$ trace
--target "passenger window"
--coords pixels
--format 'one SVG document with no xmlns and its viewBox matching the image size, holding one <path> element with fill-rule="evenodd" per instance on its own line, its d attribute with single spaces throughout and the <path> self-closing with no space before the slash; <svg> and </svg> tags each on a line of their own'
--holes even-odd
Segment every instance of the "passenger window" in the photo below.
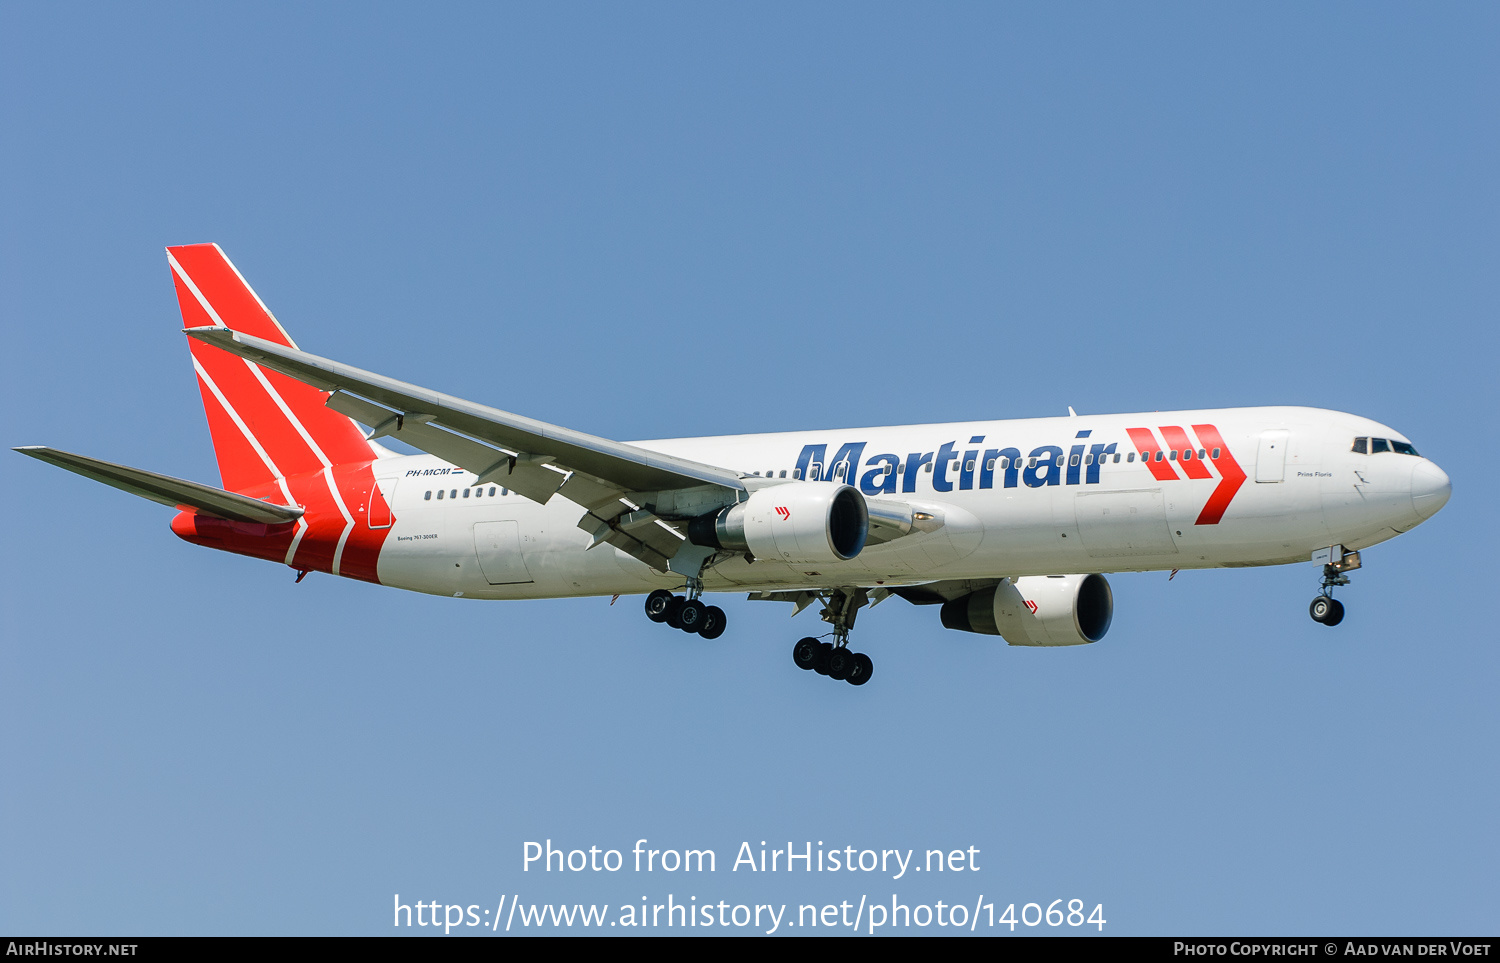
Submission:
<svg viewBox="0 0 1500 963">
<path fill-rule="evenodd" d="M 1070 456 L 1069 461 L 1069 465 L 1075 467 L 1080 464 L 1080 455 L 1075 453 Z"/>
<path fill-rule="evenodd" d="M 1221 449 L 1216 447 L 1217 448 L 1212 449 L 1212 458 L 1215 460 L 1220 459 Z"/>
<path fill-rule="evenodd" d="M 450 491 L 450 498 L 458 498 L 458 492 L 456 489 Z"/>
<path fill-rule="evenodd" d="M 1202 460 L 1206 458 L 1206 450 L 1200 449 L 1197 453 L 1198 460 Z"/>
<path fill-rule="evenodd" d="M 1371 454 L 1375 453 L 1388 452 L 1390 451 L 1389 445 L 1386 438 L 1371 438 Z"/>
<path fill-rule="evenodd" d="M 1168 460 L 1173 461 L 1177 460 L 1178 451 L 1175 449 L 1173 449 L 1168 452 Z"/>
<path fill-rule="evenodd" d="M 1038 459 L 1035 456 L 1028 459 L 1028 468 L 1036 468 Z"/>
<path fill-rule="evenodd" d="M 1121 459 L 1121 455 L 1118 453 L 1114 453 L 1112 461 L 1116 464 L 1120 463 Z"/>
<path fill-rule="evenodd" d="M 1163 461 L 1164 452 L 1161 450 L 1156 450 L 1154 457 L 1154 461 L 1159 462 Z"/>
<path fill-rule="evenodd" d="M 792 470 L 792 478 L 795 480 L 800 479 L 801 475 L 801 468 L 796 468 Z"/>
<path fill-rule="evenodd" d="M 432 490 L 425 491 L 424 500 L 431 500 L 432 496 Z"/>
<path fill-rule="evenodd" d="M 968 472 L 972 472 L 975 467 L 975 460 L 970 459 L 965 462 L 965 466 L 964 470 Z"/>
<path fill-rule="evenodd" d="M 443 500 L 445 496 L 445 492 L 443 490 L 439 490 L 437 493 L 438 500 Z"/>
<path fill-rule="evenodd" d="M 496 494 L 496 487 L 491 486 L 488 493 L 490 497 L 494 497 Z"/>
<path fill-rule="evenodd" d="M 1188 449 L 1182 451 L 1182 461 L 1189 461 L 1193 459 L 1194 453 L 1192 449 Z"/>
<path fill-rule="evenodd" d="M 786 470 L 780 470 L 779 477 L 784 479 L 788 476 Z"/>
<path fill-rule="evenodd" d="M 1131 452 L 1127 454 L 1127 463 L 1133 463 L 1136 457 L 1136 453 Z"/>
<path fill-rule="evenodd" d="M 466 498 L 470 497 L 471 489 L 465 488 L 463 491 L 463 495 L 462 497 Z"/>
<path fill-rule="evenodd" d="M 987 460 L 985 464 L 985 471 L 993 471 L 996 466 L 996 459 L 991 458 Z"/>
</svg>

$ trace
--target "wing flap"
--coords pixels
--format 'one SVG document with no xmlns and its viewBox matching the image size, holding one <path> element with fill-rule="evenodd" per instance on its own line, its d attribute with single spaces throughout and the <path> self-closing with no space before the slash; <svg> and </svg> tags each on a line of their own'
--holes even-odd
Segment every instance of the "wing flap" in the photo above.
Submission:
<svg viewBox="0 0 1500 963">
<path fill-rule="evenodd" d="M 370 437 L 394 437 L 477 475 L 480 482 L 500 484 L 528 498 L 544 503 L 562 486 L 566 475 L 535 463 L 520 461 L 517 453 L 504 450 L 429 424 L 430 417 L 424 413 L 406 413 L 394 412 L 339 390 L 327 401 L 329 407 L 355 420 L 376 427 Z"/>
<path fill-rule="evenodd" d="M 190 481 L 100 460 L 43 446 L 28 446 L 12 449 L 18 452 L 110 486 L 167 506 L 196 512 L 231 521 L 272 524 L 291 523 L 303 515 L 301 507 L 275 505 L 246 496 Z"/>
</svg>

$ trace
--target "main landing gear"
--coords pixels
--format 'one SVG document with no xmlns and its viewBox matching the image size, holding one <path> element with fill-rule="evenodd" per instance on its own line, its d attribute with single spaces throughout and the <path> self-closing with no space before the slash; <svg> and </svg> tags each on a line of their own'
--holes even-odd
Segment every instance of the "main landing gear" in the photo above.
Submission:
<svg viewBox="0 0 1500 963">
<path fill-rule="evenodd" d="M 1333 598 L 1333 588 L 1349 584 L 1350 580 L 1345 572 L 1361 568 L 1359 552 L 1344 552 L 1340 546 L 1333 549 L 1321 551 L 1314 556 L 1315 561 L 1324 561 L 1321 583 L 1321 594 L 1310 603 L 1309 614 L 1314 621 L 1329 626 L 1336 626 L 1343 620 L 1345 613 L 1344 605 Z"/>
<path fill-rule="evenodd" d="M 867 683 L 873 674 L 873 663 L 869 656 L 851 651 L 848 647 L 848 637 L 858 608 L 868 602 L 868 596 L 864 589 L 834 591 L 828 598 L 822 613 L 823 619 L 833 625 L 834 642 L 822 641 L 818 638 L 806 637 L 797 642 L 793 650 L 793 658 L 797 667 L 858 686 Z"/>
<path fill-rule="evenodd" d="M 646 615 L 654 622 L 665 623 L 674 628 L 709 639 L 718 638 L 725 630 L 727 619 L 723 610 L 716 606 L 704 604 L 700 598 L 702 587 L 690 584 L 688 597 L 678 596 L 667 590 L 656 590 L 648 595 L 645 604 Z"/>
</svg>

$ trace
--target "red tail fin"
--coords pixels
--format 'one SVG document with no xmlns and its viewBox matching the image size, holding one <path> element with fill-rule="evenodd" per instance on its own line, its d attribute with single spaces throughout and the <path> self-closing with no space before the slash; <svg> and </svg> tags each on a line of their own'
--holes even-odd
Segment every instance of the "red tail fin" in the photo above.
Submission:
<svg viewBox="0 0 1500 963">
<path fill-rule="evenodd" d="M 224 488 L 238 493 L 278 488 L 283 478 L 346 463 L 370 461 L 376 454 L 352 420 L 325 407 L 325 393 L 190 338 L 190 346 Z M 218 325 L 295 348 L 295 344 L 215 243 L 168 247 L 169 262 L 185 327 Z"/>
</svg>

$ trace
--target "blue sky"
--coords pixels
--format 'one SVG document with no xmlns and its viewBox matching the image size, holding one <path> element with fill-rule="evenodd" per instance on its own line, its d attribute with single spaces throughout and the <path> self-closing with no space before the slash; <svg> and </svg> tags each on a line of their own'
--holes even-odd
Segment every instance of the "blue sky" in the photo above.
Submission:
<svg viewBox="0 0 1500 963">
<path fill-rule="evenodd" d="M 1489 5 L 624 5 L 258 5 L 8 5 L 0 13 L 0 299 L 8 445 L 45 444 L 212 483 L 218 479 L 162 249 L 216 240 L 307 350 L 534 417 L 620 439 L 1192 407 L 1295 403 L 1352 411 L 1395 426 L 1453 476 L 1454 499 L 1433 521 L 1366 553 L 1335 631 L 1307 619 L 1314 567 L 1114 576 L 1117 614 L 1104 642 L 1068 651 L 1026 651 L 940 628 L 934 611 L 892 600 L 860 618 L 855 640 L 878 664 L 870 686 L 835 686 L 796 670 L 789 649 L 817 617 L 726 595 L 730 631 L 711 644 L 647 623 L 636 599 L 475 603 L 405 594 L 195 548 L 170 535 L 169 511 L 14 455 L 0 460 L 11 547 L 0 561 L 0 931 L 60 933 L 389 933 L 392 898 L 490 906 L 509 893 L 525 901 L 790 903 L 877 899 L 1104 904 L 1108 934 L 1487 933 L 1497 928 L 1496 701 L 1494 445 L 1500 129 L 1495 126 L 1500 15 Z M 865 848 L 979 848 L 981 871 L 954 878 L 727 872 L 742 840 Z M 721 871 L 702 877 L 522 872 L 522 843 L 549 838 L 569 848 L 714 848 Z"/>
</svg>

